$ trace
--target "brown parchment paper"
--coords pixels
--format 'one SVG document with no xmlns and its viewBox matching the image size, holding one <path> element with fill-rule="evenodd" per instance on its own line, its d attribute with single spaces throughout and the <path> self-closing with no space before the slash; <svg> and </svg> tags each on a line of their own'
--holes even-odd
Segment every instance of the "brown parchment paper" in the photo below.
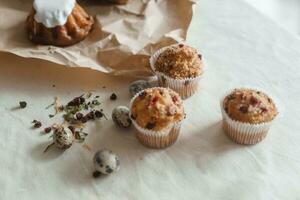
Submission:
<svg viewBox="0 0 300 200">
<path fill-rule="evenodd" d="M 75 67 L 87 67 L 107 73 L 122 74 L 127 73 L 139 75 L 147 74 L 149 71 L 148 62 L 149 56 L 155 51 L 163 46 L 185 40 L 187 32 L 193 13 L 193 6 L 196 0 L 129 0 L 129 4 L 120 6 L 103 4 L 100 0 L 83 0 L 77 2 L 83 7 L 92 15 L 94 16 L 96 21 L 92 32 L 85 40 L 75 45 L 65 48 L 37 45 L 32 43 L 27 39 L 27 35 L 25 29 L 25 20 L 32 6 L 33 0 L 0 0 L 0 51 L 9 52 L 24 57 L 41 59 L 68 66 Z"/>
</svg>

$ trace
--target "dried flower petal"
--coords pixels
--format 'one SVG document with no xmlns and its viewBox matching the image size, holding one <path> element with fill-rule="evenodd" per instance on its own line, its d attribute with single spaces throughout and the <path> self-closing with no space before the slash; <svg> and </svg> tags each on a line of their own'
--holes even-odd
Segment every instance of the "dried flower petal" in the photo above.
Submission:
<svg viewBox="0 0 300 200">
<path fill-rule="evenodd" d="M 103 113 L 101 111 L 97 110 L 96 109 L 95 114 L 96 118 L 102 118 L 103 117 Z"/>
<path fill-rule="evenodd" d="M 42 125 L 43 124 L 39 121 L 36 121 L 34 124 L 34 128 L 40 128 Z"/>
<path fill-rule="evenodd" d="M 112 93 L 110 97 L 110 100 L 116 100 L 117 99 L 117 95 L 114 93 Z"/>
<path fill-rule="evenodd" d="M 26 108 L 27 104 L 27 102 L 23 101 L 21 101 L 19 102 L 20 108 L 24 109 L 22 108 Z"/>
<path fill-rule="evenodd" d="M 46 133 L 50 133 L 52 129 L 51 127 L 48 127 L 44 129 L 45 134 Z"/>
</svg>

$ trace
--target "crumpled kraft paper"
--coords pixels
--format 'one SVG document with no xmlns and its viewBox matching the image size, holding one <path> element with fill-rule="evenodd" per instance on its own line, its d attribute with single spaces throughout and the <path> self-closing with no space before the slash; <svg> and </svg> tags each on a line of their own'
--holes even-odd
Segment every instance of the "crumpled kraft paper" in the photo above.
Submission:
<svg viewBox="0 0 300 200">
<path fill-rule="evenodd" d="M 25 20 L 32 7 L 33 0 L 0 0 L 0 51 L 9 52 L 24 57 L 41 59 L 68 66 L 75 67 L 87 67 L 107 73 L 120 74 L 128 73 L 133 74 L 146 75 L 149 70 L 149 56 L 158 49 L 166 45 L 185 40 L 188 28 L 193 15 L 193 6 L 196 0 L 129 0 L 129 4 L 120 6 L 103 4 L 96 0 L 83 0 L 77 2 L 88 11 L 87 12 L 95 17 L 95 24 L 92 32 L 85 40 L 75 45 L 63 48 L 51 46 L 36 45 L 29 41 L 25 29 Z"/>
</svg>

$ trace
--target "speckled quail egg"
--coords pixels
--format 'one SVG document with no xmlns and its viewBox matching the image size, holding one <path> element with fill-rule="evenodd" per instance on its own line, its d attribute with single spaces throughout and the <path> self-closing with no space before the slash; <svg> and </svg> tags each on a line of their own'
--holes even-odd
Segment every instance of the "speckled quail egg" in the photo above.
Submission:
<svg viewBox="0 0 300 200">
<path fill-rule="evenodd" d="M 110 174 L 114 172 L 119 170 L 120 166 L 120 163 L 119 158 L 116 154 L 109 150 L 105 149 L 98 151 L 95 154 L 93 159 L 95 170 L 101 173 L 102 174 Z"/>
<path fill-rule="evenodd" d="M 151 86 L 149 82 L 144 80 L 137 80 L 139 81 L 135 81 L 130 84 L 129 88 L 129 92 L 131 96 L 132 97 L 142 90 L 147 89 L 145 88 L 150 88 Z"/>
<path fill-rule="evenodd" d="M 112 112 L 112 118 L 115 123 L 120 127 L 125 128 L 129 128 L 131 126 L 132 122 L 129 116 L 129 109 L 127 107 L 123 106 L 119 106 L 115 108 L 114 108 Z"/>
<path fill-rule="evenodd" d="M 68 127 L 63 126 L 59 126 L 54 129 L 53 138 L 53 142 L 55 145 L 56 146 L 61 149 L 66 149 L 70 148 L 75 140 L 74 136 L 72 132 Z"/>
</svg>

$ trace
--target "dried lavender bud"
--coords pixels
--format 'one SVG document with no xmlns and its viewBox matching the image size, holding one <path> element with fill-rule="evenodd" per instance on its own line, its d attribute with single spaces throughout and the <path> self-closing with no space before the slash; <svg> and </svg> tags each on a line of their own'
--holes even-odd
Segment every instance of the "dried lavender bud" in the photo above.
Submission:
<svg viewBox="0 0 300 200">
<path fill-rule="evenodd" d="M 146 123 L 148 124 L 144 127 L 147 129 L 151 129 L 150 130 L 154 128 L 156 125 L 155 123 Z"/>
<path fill-rule="evenodd" d="M 89 112 L 86 116 L 88 120 L 94 120 L 95 119 L 95 115 L 94 111 L 90 111 L 92 112 Z"/>
<path fill-rule="evenodd" d="M 51 127 L 48 127 L 44 129 L 45 134 L 46 133 L 50 133 L 52 129 Z"/>
<path fill-rule="evenodd" d="M 43 125 L 42 124 L 40 121 L 36 121 L 33 126 L 35 127 L 33 128 L 39 128 Z"/>
<path fill-rule="evenodd" d="M 75 98 L 66 105 L 69 106 L 78 106 L 84 103 L 85 102 L 85 98 L 81 97 L 77 97 Z"/>
<path fill-rule="evenodd" d="M 181 48 L 185 45 L 182 44 L 177 45 Z"/>
<path fill-rule="evenodd" d="M 202 60 L 202 55 L 200 54 L 198 54 L 199 59 Z"/>
<path fill-rule="evenodd" d="M 23 101 L 21 101 L 19 102 L 20 108 L 24 109 L 22 108 L 26 108 L 27 104 L 27 102 Z"/>
<path fill-rule="evenodd" d="M 97 110 L 96 109 L 95 114 L 96 118 L 102 118 L 103 117 L 103 113 L 101 111 Z"/>
<path fill-rule="evenodd" d="M 116 100 L 117 99 L 117 95 L 114 93 L 112 93 L 110 97 L 110 100 Z"/>
<path fill-rule="evenodd" d="M 79 104 L 81 104 L 85 103 L 85 98 L 81 97 L 79 97 L 77 101 L 78 101 Z"/>
<path fill-rule="evenodd" d="M 76 113 L 76 118 L 77 120 L 81 120 L 82 119 L 84 115 L 81 113 Z"/>
<path fill-rule="evenodd" d="M 88 120 L 86 116 L 84 116 L 81 120 L 82 123 L 86 123 Z"/>
</svg>

